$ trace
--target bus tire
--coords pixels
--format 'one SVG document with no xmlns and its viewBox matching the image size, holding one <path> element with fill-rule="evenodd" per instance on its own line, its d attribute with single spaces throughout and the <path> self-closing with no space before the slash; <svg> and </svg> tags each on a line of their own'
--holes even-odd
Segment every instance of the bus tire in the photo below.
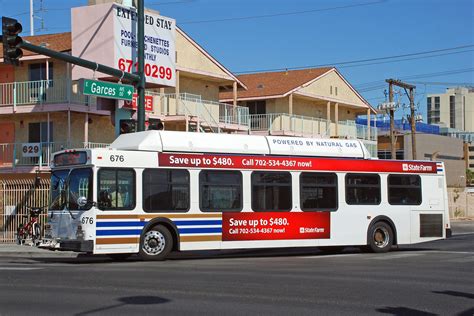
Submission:
<svg viewBox="0 0 474 316">
<path fill-rule="evenodd" d="M 36 223 L 35 223 L 32 230 L 32 241 L 33 245 L 37 245 L 40 242 L 41 238 L 41 228 L 40 224 Z"/>
<path fill-rule="evenodd" d="M 393 244 L 394 240 L 394 236 L 393 231 L 391 227 L 388 223 L 381 221 L 375 223 L 369 228 L 369 232 L 368 247 L 371 252 L 377 253 L 381 253 L 388 252 L 391 248 Z"/>
<path fill-rule="evenodd" d="M 164 260 L 171 251 L 173 247 L 173 240 L 172 236 L 170 232 L 167 228 L 162 225 L 158 225 L 151 228 L 142 234 L 140 241 L 140 246 L 139 253 L 140 257 L 144 260 L 156 260 L 154 261 Z"/>
</svg>

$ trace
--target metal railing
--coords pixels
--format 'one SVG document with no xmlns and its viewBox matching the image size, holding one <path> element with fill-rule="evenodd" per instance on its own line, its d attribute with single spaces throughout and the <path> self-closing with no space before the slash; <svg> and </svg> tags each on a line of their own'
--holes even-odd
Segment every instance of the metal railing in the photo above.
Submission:
<svg viewBox="0 0 474 316">
<path fill-rule="evenodd" d="M 47 206 L 49 198 L 50 179 L 42 179 L 37 183 L 32 179 L 10 179 L 8 180 L 0 180 L 0 243 L 10 243 L 15 242 L 17 229 L 20 223 L 24 223 L 29 219 L 24 217 L 28 215 L 28 210 L 27 206 L 32 207 L 38 207 Z M 41 227 L 43 228 L 46 221 L 47 213 L 40 214 L 39 221 Z"/>
<path fill-rule="evenodd" d="M 364 140 L 377 141 L 377 128 L 375 127 L 359 124 L 356 124 L 355 121 L 349 120 L 344 121 L 339 121 L 338 132 L 338 136 L 352 138 L 360 139 Z M 370 139 L 368 136 L 368 130 L 370 127 Z"/>
<path fill-rule="evenodd" d="M 8 106 L 27 105 L 44 104 L 67 103 L 89 105 L 96 103 L 96 98 L 94 97 L 84 95 L 79 92 L 79 88 L 77 82 L 72 82 L 65 78 L 60 79 L 5 83 L 0 84 L 0 106 Z"/>
<path fill-rule="evenodd" d="M 63 149 L 82 148 L 105 148 L 110 145 L 105 143 L 83 142 L 54 142 L 46 143 L 40 143 L 40 149 L 35 157 L 30 157 L 23 152 L 24 148 L 24 143 L 8 143 L 0 144 L 0 168 L 12 168 L 22 166 L 48 166 L 50 162 L 52 154 Z"/>
<path fill-rule="evenodd" d="M 162 115 L 181 115 L 194 116 L 205 122 L 208 125 L 217 128 L 221 125 L 230 124 L 234 124 L 248 126 L 248 108 L 239 106 L 233 107 L 232 105 L 208 100 L 203 100 L 201 96 L 187 93 L 180 93 L 177 99 L 175 94 L 165 94 L 160 96 L 160 101 L 157 107 L 155 105 L 154 113 Z M 158 96 L 160 95 L 150 93 L 151 95 Z"/>
<path fill-rule="evenodd" d="M 271 113 L 267 114 L 253 114 L 249 115 L 250 129 L 252 131 L 264 131 L 270 134 L 274 132 L 289 132 L 297 136 L 309 136 L 313 137 L 318 136 L 328 136 L 330 125 L 328 120 L 324 119 L 298 115 L 293 115 L 285 113 Z"/>
</svg>

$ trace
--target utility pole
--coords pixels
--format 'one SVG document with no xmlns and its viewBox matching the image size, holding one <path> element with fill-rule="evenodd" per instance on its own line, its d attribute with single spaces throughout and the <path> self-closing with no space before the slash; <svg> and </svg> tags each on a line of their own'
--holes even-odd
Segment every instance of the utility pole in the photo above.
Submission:
<svg viewBox="0 0 474 316">
<path fill-rule="evenodd" d="M 138 5 L 138 32 L 137 36 L 138 46 L 138 75 L 140 78 L 136 85 L 138 98 L 137 110 L 138 124 L 137 131 L 145 131 L 145 92 L 146 80 L 144 70 L 144 0 L 138 0 L 137 7 Z"/>
<path fill-rule="evenodd" d="M 390 102 L 393 102 L 393 85 L 398 86 L 404 88 L 405 92 L 408 97 L 410 101 L 410 107 L 411 115 L 410 119 L 411 127 L 412 152 L 412 159 L 416 161 L 416 124 L 415 117 L 414 94 L 414 90 L 416 86 L 403 82 L 399 80 L 391 79 L 387 79 L 386 82 L 389 83 L 389 98 Z M 394 120 L 393 115 L 394 117 L 393 110 L 390 110 L 390 132 L 392 151 L 392 159 L 395 159 L 395 141 L 393 136 L 394 128 L 392 125 Z M 409 92 L 406 90 L 409 89 Z"/>
<path fill-rule="evenodd" d="M 34 36 L 34 9 L 33 1 L 35 0 L 30 0 L 30 35 L 33 36 Z"/>
<path fill-rule="evenodd" d="M 394 134 L 395 133 L 394 128 L 394 112 L 395 110 L 393 104 L 394 104 L 393 99 L 393 86 L 392 82 L 388 82 L 389 84 L 389 102 L 390 106 L 389 110 L 390 120 L 390 131 L 391 151 L 391 159 L 396 159 L 396 144 Z"/>
</svg>

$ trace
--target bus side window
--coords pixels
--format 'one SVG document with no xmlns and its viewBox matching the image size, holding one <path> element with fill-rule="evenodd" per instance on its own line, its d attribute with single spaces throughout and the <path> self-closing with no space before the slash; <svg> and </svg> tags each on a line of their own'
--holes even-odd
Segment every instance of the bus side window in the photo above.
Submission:
<svg viewBox="0 0 474 316">
<path fill-rule="evenodd" d="M 221 212 L 230 211 L 237 212 L 241 211 L 243 207 L 242 180 L 242 175 L 240 171 L 220 170 L 202 170 L 199 175 L 200 201 L 200 209 L 204 212 Z"/>
<path fill-rule="evenodd" d="M 133 169 L 105 168 L 100 168 L 98 175 L 98 200 L 100 209 L 115 210 L 131 210 L 135 208 L 135 172 Z"/>
<path fill-rule="evenodd" d="M 346 185 L 346 203 L 350 205 L 376 205 L 380 204 L 381 200 L 381 195 L 380 176 L 376 174 L 361 174 L 351 173 L 346 175 L 345 181 Z"/>
<path fill-rule="evenodd" d="M 338 207 L 338 196 L 337 175 L 334 173 L 326 173 L 302 172 L 300 175 L 300 198 L 301 210 L 306 211 L 335 211 Z"/>
<path fill-rule="evenodd" d="M 389 204 L 394 205 L 420 205 L 422 201 L 421 176 L 417 175 L 398 175 L 390 174 L 388 177 L 388 198 Z"/>
<path fill-rule="evenodd" d="M 259 171 L 254 171 L 251 175 L 251 204 L 253 211 L 262 212 L 291 211 L 292 207 L 292 183 L 291 174 L 287 172 Z"/>
<path fill-rule="evenodd" d="M 188 170 L 180 169 L 145 169 L 143 173 L 143 208 L 145 212 L 187 212 L 190 207 L 190 175 Z"/>
</svg>

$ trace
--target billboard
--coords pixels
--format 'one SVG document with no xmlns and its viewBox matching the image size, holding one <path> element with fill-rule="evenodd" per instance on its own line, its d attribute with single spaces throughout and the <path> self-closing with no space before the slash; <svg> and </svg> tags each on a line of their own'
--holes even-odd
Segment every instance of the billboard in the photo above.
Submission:
<svg viewBox="0 0 474 316">
<path fill-rule="evenodd" d="M 128 72 L 136 72 L 138 44 L 137 40 L 138 26 L 138 16 L 135 8 L 113 3 L 72 8 L 72 36 L 72 55 L 90 60 L 111 67 Z M 152 83 L 165 86 L 175 87 L 176 83 L 175 71 L 176 55 L 176 20 L 161 16 L 156 12 L 145 9 L 144 26 L 145 63 L 144 68 L 147 83 Z M 72 66 L 72 80 L 84 78 L 105 78 L 110 76 L 77 66 Z"/>
</svg>

